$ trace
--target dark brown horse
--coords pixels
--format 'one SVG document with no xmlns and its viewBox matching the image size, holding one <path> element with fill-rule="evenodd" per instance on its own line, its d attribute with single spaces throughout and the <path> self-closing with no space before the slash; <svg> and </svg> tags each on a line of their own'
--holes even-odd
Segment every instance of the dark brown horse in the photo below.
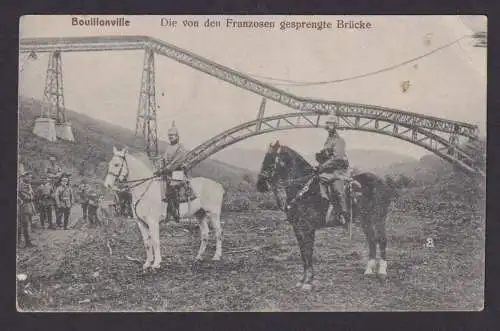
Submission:
<svg viewBox="0 0 500 331">
<path fill-rule="evenodd" d="M 293 227 L 300 249 L 304 270 L 303 279 L 296 285 L 306 290 L 311 290 L 314 276 L 312 261 L 316 230 L 326 227 L 326 214 L 329 202 L 321 195 L 318 175 L 313 167 L 301 156 L 290 148 L 278 143 L 271 144 L 267 153 L 264 158 L 257 182 L 257 188 L 259 192 L 271 191 L 275 194 L 278 205 L 287 215 L 287 219 Z M 385 223 L 392 192 L 382 179 L 371 173 L 361 173 L 351 177 L 361 185 L 360 194 L 355 205 L 352 205 L 353 217 L 359 219 L 367 240 L 369 249 L 369 258 L 364 274 L 372 274 L 376 272 L 380 277 L 385 278 L 387 266 L 386 257 L 386 238 Z M 376 251 L 377 243 L 380 250 L 380 257 L 377 270 Z M 351 201 L 352 194 L 349 185 L 347 185 L 348 200 Z"/>
</svg>

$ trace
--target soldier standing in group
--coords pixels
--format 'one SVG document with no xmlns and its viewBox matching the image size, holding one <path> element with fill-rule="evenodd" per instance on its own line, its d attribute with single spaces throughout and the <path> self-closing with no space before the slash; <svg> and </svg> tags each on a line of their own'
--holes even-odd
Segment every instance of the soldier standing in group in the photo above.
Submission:
<svg viewBox="0 0 500 331">
<path fill-rule="evenodd" d="M 64 228 L 66 231 L 69 221 L 70 211 L 74 201 L 73 192 L 69 184 L 69 180 L 67 176 L 61 177 L 61 184 L 56 190 L 55 194 L 56 204 L 56 208 L 58 209 L 57 218 L 56 222 L 58 227 L 61 227 L 61 219 L 64 215 Z"/>
<path fill-rule="evenodd" d="M 87 220 L 88 214 L 88 209 L 89 199 L 88 194 L 90 190 L 91 189 L 89 184 L 87 183 L 86 179 L 82 179 L 81 183 L 78 188 L 78 193 L 79 201 L 81 205 L 82 209 L 83 217 L 84 220 Z"/>
<path fill-rule="evenodd" d="M 25 171 L 21 164 L 18 175 L 19 184 L 18 182 L 18 246 L 21 241 L 21 235 L 24 237 L 25 247 L 29 247 L 33 246 L 30 239 L 29 234 L 29 228 L 34 213 L 33 202 L 34 198 L 32 189 L 30 184 L 30 180 L 29 176 L 32 175 L 27 171 Z"/>
<path fill-rule="evenodd" d="M 40 211 L 40 219 L 42 228 L 45 228 L 45 222 L 47 219 L 48 229 L 54 229 L 52 221 L 52 211 L 54 203 L 52 182 L 50 178 L 43 178 L 44 183 L 38 187 L 38 192 Z"/>
<path fill-rule="evenodd" d="M 91 225 L 95 225 L 99 222 L 97 212 L 99 205 L 100 196 L 99 191 L 99 187 L 97 184 L 96 187 L 92 189 L 89 190 L 88 195 L 88 216 L 89 222 Z"/>
</svg>

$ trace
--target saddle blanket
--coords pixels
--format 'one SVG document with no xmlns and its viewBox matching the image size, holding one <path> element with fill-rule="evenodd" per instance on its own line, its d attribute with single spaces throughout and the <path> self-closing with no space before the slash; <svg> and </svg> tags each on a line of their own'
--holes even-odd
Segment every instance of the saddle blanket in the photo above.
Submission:
<svg viewBox="0 0 500 331">
<path fill-rule="evenodd" d="M 186 203 L 195 200 L 197 197 L 189 182 L 188 182 L 177 187 L 178 191 L 179 204 L 180 203 Z"/>
</svg>

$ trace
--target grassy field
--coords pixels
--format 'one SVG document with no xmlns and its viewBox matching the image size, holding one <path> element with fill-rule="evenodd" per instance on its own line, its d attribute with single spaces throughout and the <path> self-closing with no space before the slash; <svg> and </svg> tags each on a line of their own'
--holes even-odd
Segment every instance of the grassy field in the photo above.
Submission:
<svg viewBox="0 0 500 331">
<path fill-rule="evenodd" d="M 145 253 L 137 226 L 129 220 L 114 219 L 109 224 L 90 229 L 82 221 L 74 220 L 69 231 L 34 230 L 37 247 L 28 250 L 20 249 L 18 257 L 18 271 L 28 274 L 28 280 L 18 283 L 18 302 L 21 309 L 31 311 L 285 311 L 481 310 L 483 306 L 484 256 L 484 228 L 480 222 L 456 223 L 446 219 L 425 217 L 400 210 L 393 210 L 389 216 L 388 227 L 388 277 L 385 282 L 362 274 L 367 254 L 364 236 L 356 226 L 351 242 L 341 229 L 318 230 L 315 253 L 316 284 L 312 292 L 304 292 L 294 287 L 302 268 L 299 252 L 291 227 L 285 222 L 280 212 L 264 211 L 232 212 L 223 214 L 224 229 L 223 260 L 217 263 L 210 261 L 215 246 L 212 239 L 207 250 L 207 259 L 199 270 L 192 270 L 191 266 L 199 244 L 198 230 L 192 224 L 176 225 L 163 223 L 161 232 L 162 268 L 154 274 L 142 274 L 141 262 L 129 260 L 126 256 L 143 260 Z M 434 248 L 425 248 L 427 238 L 433 238 Z M 78 209 L 73 216 L 78 219 Z"/>
</svg>

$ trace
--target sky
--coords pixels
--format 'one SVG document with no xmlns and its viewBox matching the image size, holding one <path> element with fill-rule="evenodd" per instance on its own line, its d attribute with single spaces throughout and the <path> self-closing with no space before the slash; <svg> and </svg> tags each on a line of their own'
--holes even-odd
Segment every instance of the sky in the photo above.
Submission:
<svg viewBox="0 0 500 331">
<path fill-rule="evenodd" d="M 24 16 L 20 22 L 20 38 L 107 35 L 146 35 L 165 41 L 243 73 L 286 80 L 313 82 L 334 80 L 372 72 L 416 57 L 473 32 L 486 30 L 486 16 L 275 16 L 259 17 L 266 20 L 329 21 L 335 26 L 336 19 L 361 20 L 372 23 L 372 28 L 363 30 L 334 29 L 314 30 L 289 30 L 271 29 L 189 28 L 182 25 L 183 19 L 197 19 L 202 23 L 207 19 L 260 19 L 256 16 L 124 16 L 130 20 L 130 27 L 83 27 L 70 25 L 72 16 Z M 332 84 L 301 86 L 276 86 L 299 96 L 384 106 L 478 125 L 482 135 L 486 135 L 486 48 L 473 47 L 472 39 L 464 39 L 460 42 L 405 66 L 369 77 Z M 166 140 L 168 128 L 174 120 L 183 142 L 189 149 L 217 134 L 241 123 L 255 119 L 262 97 L 226 83 L 167 58 L 156 55 L 155 59 L 157 103 L 159 107 L 157 117 L 159 138 Z M 65 107 L 94 118 L 134 130 L 136 120 L 144 55 L 144 51 L 62 53 Z M 319 150 L 326 136 L 325 130 L 299 129 L 262 135 L 241 142 L 229 148 L 263 149 L 273 140 L 278 139 L 305 154 Z M 346 139 L 347 149 L 371 149 L 388 150 L 418 158 L 429 152 L 422 148 L 391 137 L 356 131 L 345 131 L 340 134 Z M 19 89 L 21 95 L 42 99 L 49 53 L 41 53 L 36 60 L 24 62 L 28 54 L 20 54 L 21 67 Z M 266 116 L 296 111 L 269 100 L 266 107 Z M 160 26 L 161 18 L 171 18 L 179 21 L 175 28 Z M 405 80 L 410 81 L 410 88 L 403 94 L 400 85 Z M 82 15 L 78 18 L 97 17 L 92 15 Z M 98 16 L 102 18 L 114 18 L 110 16 Z"/>
</svg>

